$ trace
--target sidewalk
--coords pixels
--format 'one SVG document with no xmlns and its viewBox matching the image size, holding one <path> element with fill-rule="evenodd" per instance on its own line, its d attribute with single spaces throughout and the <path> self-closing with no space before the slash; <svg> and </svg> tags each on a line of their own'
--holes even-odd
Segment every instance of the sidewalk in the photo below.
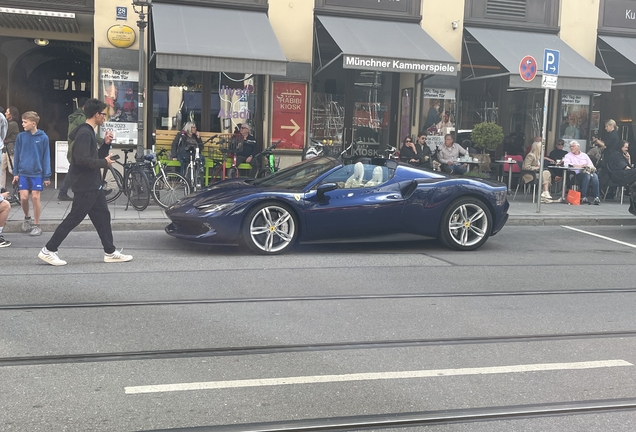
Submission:
<svg viewBox="0 0 636 432">
<path fill-rule="evenodd" d="M 509 196 L 510 204 L 508 226 L 541 226 L 566 224 L 571 225 L 636 225 L 636 217 L 628 213 L 629 197 L 625 197 L 623 205 L 618 201 L 609 200 L 599 206 L 589 205 L 575 206 L 559 203 L 542 204 L 540 213 L 537 213 L 537 204 L 531 202 L 530 195 L 524 200 L 523 194 L 518 194 L 515 201 Z M 150 204 L 146 210 L 139 212 L 130 207 L 125 211 L 126 199 L 123 195 L 115 202 L 109 205 L 111 213 L 113 230 L 163 230 L 169 221 L 163 210 L 151 199 Z M 57 200 L 58 191 L 51 186 L 42 191 L 42 210 L 40 224 L 44 232 L 53 232 L 57 226 L 70 210 L 72 202 L 62 201 Z M 4 232 L 8 233 L 19 232 L 21 224 L 24 218 L 23 212 L 18 204 L 13 204 L 11 212 Z M 94 230 L 92 224 L 88 218 L 79 225 L 76 230 Z"/>
</svg>

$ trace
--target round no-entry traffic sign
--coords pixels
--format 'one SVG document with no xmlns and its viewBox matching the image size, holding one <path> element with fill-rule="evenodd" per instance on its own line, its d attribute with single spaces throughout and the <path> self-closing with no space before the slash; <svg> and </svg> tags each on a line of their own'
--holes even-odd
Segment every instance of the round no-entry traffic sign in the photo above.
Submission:
<svg viewBox="0 0 636 432">
<path fill-rule="evenodd" d="M 519 68 L 519 72 L 521 77 L 524 81 L 528 82 L 532 81 L 535 77 L 537 73 L 537 62 L 533 57 L 528 55 L 523 58 L 520 63 Z"/>
</svg>

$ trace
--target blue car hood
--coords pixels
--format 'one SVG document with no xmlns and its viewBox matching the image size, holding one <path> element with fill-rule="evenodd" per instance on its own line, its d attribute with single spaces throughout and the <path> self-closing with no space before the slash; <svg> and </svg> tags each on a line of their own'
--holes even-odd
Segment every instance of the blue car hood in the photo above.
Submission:
<svg viewBox="0 0 636 432">
<path fill-rule="evenodd" d="M 185 206 L 197 206 L 206 203 L 227 203 L 236 201 L 246 197 L 263 191 L 265 189 L 256 187 L 244 180 L 237 179 L 225 181 L 212 186 L 198 193 L 187 196 L 176 204 L 173 208 Z"/>
</svg>

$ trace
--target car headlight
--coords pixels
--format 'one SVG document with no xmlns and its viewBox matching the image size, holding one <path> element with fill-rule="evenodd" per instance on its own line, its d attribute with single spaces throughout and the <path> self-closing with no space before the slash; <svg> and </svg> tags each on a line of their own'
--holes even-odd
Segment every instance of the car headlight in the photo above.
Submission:
<svg viewBox="0 0 636 432">
<path fill-rule="evenodd" d="M 205 204 L 197 206 L 196 207 L 197 210 L 204 213 L 211 213 L 218 212 L 222 210 L 226 209 L 234 205 L 233 203 L 228 203 L 218 204 L 215 203 L 211 204 Z"/>
</svg>

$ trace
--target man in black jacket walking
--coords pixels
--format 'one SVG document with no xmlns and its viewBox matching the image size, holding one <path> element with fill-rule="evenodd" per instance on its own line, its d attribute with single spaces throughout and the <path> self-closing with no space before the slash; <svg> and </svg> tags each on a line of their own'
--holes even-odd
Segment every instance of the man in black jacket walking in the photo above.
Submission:
<svg viewBox="0 0 636 432">
<path fill-rule="evenodd" d="M 108 168 L 112 163 L 111 157 L 108 153 L 113 137 L 111 131 L 105 134 L 104 143 L 98 150 L 95 129 L 104 123 L 106 114 L 104 110 L 107 105 L 96 99 L 89 99 L 84 106 L 86 122 L 75 129 L 69 138 L 74 139 L 74 145 L 72 150 L 71 165 L 73 172 L 73 183 L 72 187 L 75 193 L 71 210 L 65 219 L 60 224 L 47 244 L 39 253 L 38 257 L 49 264 L 56 266 L 67 265 L 66 261 L 60 259 L 57 254 L 58 247 L 73 229 L 88 215 L 96 229 L 101 240 L 105 253 L 104 262 L 124 262 L 132 260 L 132 256 L 123 254 L 115 249 L 110 221 L 110 214 L 102 185 L 101 169 Z"/>
</svg>

